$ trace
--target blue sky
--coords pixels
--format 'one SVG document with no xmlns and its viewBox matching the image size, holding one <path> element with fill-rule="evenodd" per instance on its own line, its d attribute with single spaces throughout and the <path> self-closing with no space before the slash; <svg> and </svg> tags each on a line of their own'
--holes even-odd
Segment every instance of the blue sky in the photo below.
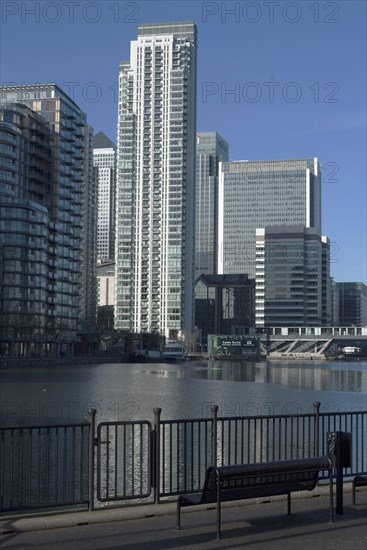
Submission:
<svg viewBox="0 0 367 550">
<path fill-rule="evenodd" d="M 181 1 L 57 0 L 33 1 L 1 0 L 1 34 L 0 83 L 8 84 L 57 82 L 84 110 L 96 132 L 102 130 L 115 142 L 117 117 L 116 93 L 119 61 L 129 60 L 130 40 L 136 39 L 138 23 L 189 20 L 196 21 L 198 29 L 198 131 L 219 131 L 229 143 L 231 160 L 247 159 L 252 160 L 318 157 L 323 167 L 323 233 L 329 237 L 332 244 L 331 273 L 337 281 L 367 281 L 366 246 L 366 50 L 366 3 L 362 0 L 316 1 L 300 0 L 296 2 L 277 0 L 237 1 L 219 2 Z"/>
</svg>

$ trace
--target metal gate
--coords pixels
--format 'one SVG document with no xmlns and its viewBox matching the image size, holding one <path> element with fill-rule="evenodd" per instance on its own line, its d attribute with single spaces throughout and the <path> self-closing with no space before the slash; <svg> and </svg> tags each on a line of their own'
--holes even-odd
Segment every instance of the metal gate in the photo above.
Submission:
<svg viewBox="0 0 367 550">
<path fill-rule="evenodd" d="M 152 483 L 152 430 L 151 423 L 147 421 L 133 421 L 129 422 L 104 422 L 99 424 L 97 430 L 97 499 L 102 502 L 146 498 L 150 496 Z"/>
</svg>

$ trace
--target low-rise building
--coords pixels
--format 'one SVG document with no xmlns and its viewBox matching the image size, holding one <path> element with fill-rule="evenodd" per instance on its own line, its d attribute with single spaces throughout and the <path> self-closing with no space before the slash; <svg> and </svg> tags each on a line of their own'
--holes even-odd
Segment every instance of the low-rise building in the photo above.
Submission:
<svg viewBox="0 0 367 550">
<path fill-rule="evenodd" d="M 361 282 L 337 282 L 336 284 L 338 297 L 339 309 L 339 325 L 344 326 L 367 326 L 367 286 Z"/>
<path fill-rule="evenodd" d="M 202 274 L 196 279 L 195 288 L 195 324 L 202 336 L 202 344 L 206 347 L 208 334 L 241 334 L 249 327 L 254 327 L 254 313 L 255 281 L 244 274 L 220 275 L 210 275 Z"/>
<path fill-rule="evenodd" d="M 328 239 L 319 235 L 316 229 L 299 226 L 281 226 L 275 227 L 258 228 L 256 232 L 256 326 L 260 327 L 293 326 L 326 326 L 331 324 L 331 295 L 330 286 L 331 282 L 329 268 L 330 243 Z"/>
</svg>

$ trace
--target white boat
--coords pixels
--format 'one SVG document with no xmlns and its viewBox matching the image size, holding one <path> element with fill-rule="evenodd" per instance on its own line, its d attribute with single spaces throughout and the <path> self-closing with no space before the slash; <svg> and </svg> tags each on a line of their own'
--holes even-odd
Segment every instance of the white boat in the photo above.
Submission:
<svg viewBox="0 0 367 550">
<path fill-rule="evenodd" d="M 179 342 L 168 342 L 163 349 L 162 355 L 162 359 L 166 361 L 182 361 L 186 360 L 186 353 L 185 355 L 184 345 Z"/>
<path fill-rule="evenodd" d="M 346 356 L 357 356 L 361 354 L 362 349 L 358 347 L 350 346 L 346 346 L 342 348 L 342 353 Z"/>
</svg>

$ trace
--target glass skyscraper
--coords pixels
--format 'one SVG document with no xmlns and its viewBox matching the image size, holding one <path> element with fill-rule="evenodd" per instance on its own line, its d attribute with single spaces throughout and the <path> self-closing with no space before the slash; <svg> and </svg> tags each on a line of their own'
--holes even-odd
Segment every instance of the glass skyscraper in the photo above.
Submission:
<svg viewBox="0 0 367 550">
<path fill-rule="evenodd" d="M 195 278 L 202 274 L 215 274 L 217 271 L 217 253 L 218 247 L 217 243 L 218 229 L 217 221 L 218 217 L 218 180 L 219 162 L 224 161 L 228 161 L 228 144 L 217 132 L 200 132 L 197 134 L 196 163 L 196 197 L 195 201 L 196 207 L 195 232 Z"/>
<path fill-rule="evenodd" d="M 115 329 L 136 332 L 157 332 L 173 338 L 193 330 L 194 228 L 196 112 L 196 25 L 189 22 L 144 25 L 138 26 L 138 39 L 131 42 L 130 62 L 120 64 L 119 80 L 116 212 L 116 278 Z"/>
<path fill-rule="evenodd" d="M 54 84 L 0 88 L 0 208 L 1 212 L 0 245 L 1 282 L 0 309 L 1 344 L 4 352 L 14 355 L 33 355 L 47 352 L 72 354 L 80 321 L 96 314 L 94 229 L 94 184 L 92 160 L 92 131 L 86 120 L 86 116 L 68 96 Z"/>
<path fill-rule="evenodd" d="M 277 161 L 242 161 L 221 163 L 220 170 L 218 219 L 218 273 L 246 273 L 251 277 L 255 277 L 255 255 L 256 229 L 268 226 L 301 226 L 315 229 L 320 235 L 321 229 L 321 177 L 319 164 L 317 158 Z"/>
<path fill-rule="evenodd" d="M 361 282 L 336 282 L 336 291 L 338 294 L 339 309 L 338 314 L 339 316 L 338 321 L 340 326 L 367 326 L 367 288 L 365 284 Z"/>
<path fill-rule="evenodd" d="M 102 131 L 93 137 L 93 162 L 96 172 L 98 183 L 98 211 L 97 234 L 97 260 L 103 261 L 114 259 L 115 233 L 115 206 L 116 170 L 116 147 Z"/>
</svg>

